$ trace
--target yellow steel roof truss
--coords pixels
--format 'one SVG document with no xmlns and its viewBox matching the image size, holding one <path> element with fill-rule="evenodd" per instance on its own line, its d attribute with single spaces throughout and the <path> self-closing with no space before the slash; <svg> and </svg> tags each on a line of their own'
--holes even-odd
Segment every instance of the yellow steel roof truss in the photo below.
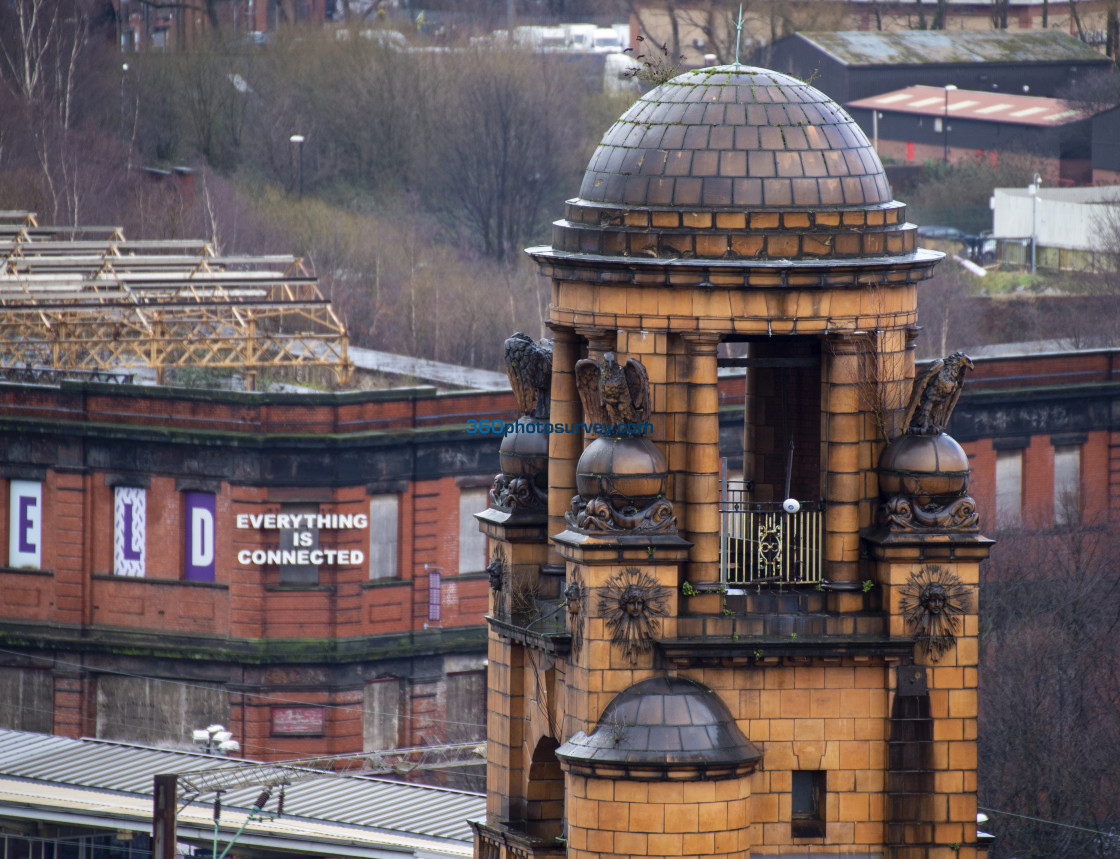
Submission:
<svg viewBox="0 0 1120 859">
<path fill-rule="evenodd" d="M 189 240 L 126 240 L 119 228 L 40 227 L 32 212 L 0 212 L 0 256 L 5 262 L 0 271 L 0 368 L 100 371 L 154 368 L 160 376 L 168 368 L 204 367 L 239 371 L 251 381 L 260 370 L 290 366 L 315 366 L 329 369 L 341 385 L 347 382 L 351 368 L 346 330 L 300 258 L 288 255 L 220 257 L 209 242 Z"/>
</svg>

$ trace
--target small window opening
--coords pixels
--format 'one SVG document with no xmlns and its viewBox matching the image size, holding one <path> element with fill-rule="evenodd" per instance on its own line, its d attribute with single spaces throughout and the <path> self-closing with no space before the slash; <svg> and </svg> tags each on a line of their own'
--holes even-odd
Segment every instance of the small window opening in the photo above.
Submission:
<svg viewBox="0 0 1120 859">
<path fill-rule="evenodd" d="M 796 838 L 820 838 L 825 836 L 824 814 L 824 771 L 793 771 L 792 776 L 792 836 Z"/>
</svg>

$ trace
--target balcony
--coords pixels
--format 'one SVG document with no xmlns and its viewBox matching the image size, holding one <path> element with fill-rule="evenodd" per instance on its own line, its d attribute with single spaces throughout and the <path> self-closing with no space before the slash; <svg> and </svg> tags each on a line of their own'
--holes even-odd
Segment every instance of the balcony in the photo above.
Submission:
<svg viewBox="0 0 1120 859">
<path fill-rule="evenodd" d="M 801 501 L 798 512 L 789 513 L 783 510 L 782 502 L 764 502 L 748 500 L 749 491 L 726 483 L 720 498 L 721 582 L 731 587 L 759 584 L 797 585 L 806 584 L 813 585 L 823 582 L 824 505 L 822 501 Z"/>
</svg>

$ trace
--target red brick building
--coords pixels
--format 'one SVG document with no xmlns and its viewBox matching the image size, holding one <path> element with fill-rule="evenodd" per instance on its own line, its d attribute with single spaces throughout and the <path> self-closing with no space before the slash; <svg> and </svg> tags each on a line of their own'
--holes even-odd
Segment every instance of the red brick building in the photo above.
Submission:
<svg viewBox="0 0 1120 859">
<path fill-rule="evenodd" d="M 0 720 L 5 726 L 69 735 L 180 743 L 211 722 L 226 723 L 248 757 L 275 758 L 467 740 L 483 736 L 485 575 L 486 547 L 472 514 L 483 507 L 496 466 L 496 437 L 466 432 L 468 418 L 509 415 L 513 398 L 502 394 L 439 394 L 431 387 L 360 393 L 261 395 L 63 382 L 57 386 L 0 385 L 0 529 L 5 555 L 0 573 Z"/>
<path fill-rule="evenodd" d="M 1087 523 L 1120 520 L 1120 426 L 1116 418 L 1120 404 L 1120 349 L 1105 349 L 978 358 L 951 423 L 951 431 L 970 456 L 972 493 L 995 527 L 1047 528 L 1079 519 Z"/>
</svg>

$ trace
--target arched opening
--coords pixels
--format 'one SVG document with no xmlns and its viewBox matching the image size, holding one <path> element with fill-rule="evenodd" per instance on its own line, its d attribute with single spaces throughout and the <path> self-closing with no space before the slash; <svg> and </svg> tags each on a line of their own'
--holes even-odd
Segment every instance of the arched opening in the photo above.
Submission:
<svg viewBox="0 0 1120 859">
<path fill-rule="evenodd" d="M 531 836 L 548 839 L 562 836 L 564 826 L 564 776 L 555 752 L 559 745 L 554 738 L 547 736 L 539 740 L 534 750 L 529 769 L 526 803 L 526 829 Z"/>
<path fill-rule="evenodd" d="M 719 367 L 746 368 L 742 481 L 727 481 L 720 494 L 722 579 L 729 585 L 773 583 L 815 583 L 821 580 L 821 530 L 823 523 L 822 480 L 822 342 L 811 335 L 776 337 L 729 338 L 731 356 L 718 359 Z M 799 503 L 790 511 L 782 503 L 790 497 Z"/>
</svg>

